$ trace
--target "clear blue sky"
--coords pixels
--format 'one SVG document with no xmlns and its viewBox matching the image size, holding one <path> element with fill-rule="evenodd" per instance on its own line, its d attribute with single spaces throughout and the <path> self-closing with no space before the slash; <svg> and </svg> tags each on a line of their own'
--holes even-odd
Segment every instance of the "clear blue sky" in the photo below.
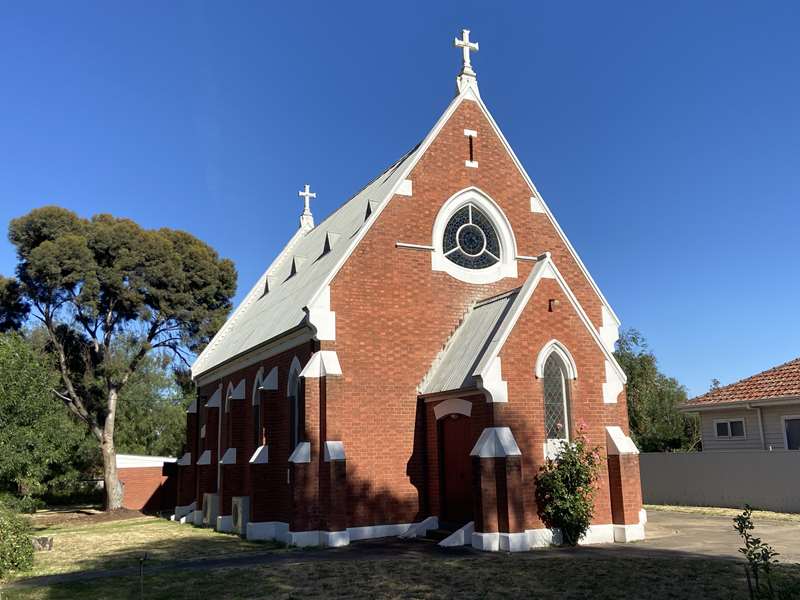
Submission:
<svg viewBox="0 0 800 600">
<path fill-rule="evenodd" d="M 68 207 L 87 217 L 99 211 L 128 216 L 149 227 L 166 226 L 188 230 L 236 261 L 240 299 L 294 230 L 302 206 L 296 192 L 307 181 L 319 194 L 312 207 L 319 220 L 420 139 L 451 100 L 460 59 L 451 39 L 468 26 L 482 48 L 474 59 L 483 97 L 551 208 L 622 320 L 645 333 L 664 370 L 700 394 L 714 376 L 726 383 L 800 355 L 800 234 L 800 5 L 796 2 L 542 2 L 306 3 L 306 2 L 3 3 L 0 14 L 0 223 L 49 202 Z M 0 273 L 11 274 L 16 260 L 9 242 L 0 240 Z"/>
</svg>

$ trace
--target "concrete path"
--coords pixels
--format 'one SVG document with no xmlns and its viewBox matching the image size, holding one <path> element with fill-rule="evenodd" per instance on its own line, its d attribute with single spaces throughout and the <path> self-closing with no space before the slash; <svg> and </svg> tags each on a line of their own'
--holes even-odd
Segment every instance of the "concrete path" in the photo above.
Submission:
<svg viewBox="0 0 800 600">
<path fill-rule="evenodd" d="M 648 523 L 646 527 L 647 540 L 632 545 L 631 547 L 642 547 L 651 550 L 671 550 L 718 557 L 742 558 L 737 549 L 742 545 L 740 539 L 733 527 L 733 517 L 651 510 L 648 514 Z M 780 555 L 777 559 L 783 562 L 800 562 L 800 522 L 771 520 L 756 517 L 754 534 L 765 542 L 773 546 Z"/>
<path fill-rule="evenodd" d="M 740 545 L 739 537 L 733 529 L 731 517 L 650 510 L 645 541 L 629 544 L 613 544 L 567 548 L 547 549 L 521 554 L 532 560 L 551 558 L 556 556 L 590 558 L 646 556 L 692 555 L 720 559 L 741 558 L 737 550 Z M 227 568 L 269 564 L 294 564 L 313 561 L 423 559 L 427 560 L 450 559 L 457 556 L 491 557 L 492 554 L 476 551 L 469 547 L 441 548 L 430 542 L 386 538 L 352 543 L 347 548 L 299 550 L 284 552 L 254 552 L 231 555 L 217 559 L 194 559 L 158 562 L 146 566 L 146 573 L 152 574 L 166 571 Z M 786 562 L 800 562 L 800 548 L 796 543 L 800 536 L 800 523 L 762 519 L 756 521 L 756 535 L 774 546 L 780 554 L 779 559 Z M 30 578 L 7 585 L 4 589 L 41 586 L 110 577 L 138 576 L 138 565 L 127 568 L 80 572 Z"/>
</svg>

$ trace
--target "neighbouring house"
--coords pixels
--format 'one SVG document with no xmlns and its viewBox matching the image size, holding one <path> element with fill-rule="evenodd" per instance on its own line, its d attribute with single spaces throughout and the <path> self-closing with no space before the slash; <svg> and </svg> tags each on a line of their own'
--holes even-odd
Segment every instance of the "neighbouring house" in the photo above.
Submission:
<svg viewBox="0 0 800 600">
<path fill-rule="evenodd" d="M 123 507 L 129 509 L 156 512 L 173 508 L 175 504 L 177 491 L 176 470 L 176 458 L 167 457 L 121 454 L 117 454 L 116 461 L 119 479 L 123 486 Z"/>
<path fill-rule="evenodd" d="M 719 387 L 689 401 L 681 409 L 687 412 L 697 412 L 700 416 L 703 451 L 748 450 L 762 450 L 775 451 L 800 449 L 800 357 L 786 363 L 724 387 Z"/>
<path fill-rule="evenodd" d="M 316 226 L 309 203 L 316 195 L 305 185 L 299 228 L 192 366 L 199 399 L 188 411 L 186 451 L 178 462 L 179 482 L 175 518 L 258 539 L 279 539 L 291 544 L 335 546 L 370 537 L 423 535 L 429 529 L 448 527 L 454 532 L 443 545 L 468 544 L 487 550 L 525 550 L 552 542 L 554 533 L 538 518 L 534 479 L 541 466 L 581 429 L 603 455 L 594 518 L 584 542 L 630 541 L 644 537 L 638 451 L 629 436 L 624 373 L 612 354 L 620 322 L 522 166 L 482 100 L 468 54 L 477 48 L 466 30 L 456 43 L 464 52 L 455 97 L 422 141 Z"/>
</svg>

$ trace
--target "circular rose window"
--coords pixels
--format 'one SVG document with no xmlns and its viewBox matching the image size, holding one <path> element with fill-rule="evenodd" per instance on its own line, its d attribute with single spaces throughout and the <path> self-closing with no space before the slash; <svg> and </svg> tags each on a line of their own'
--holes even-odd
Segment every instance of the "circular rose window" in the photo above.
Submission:
<svg viewBox="0 0 800 600">
<path fill-rule="evenodd" d="M 481 269 L 489 267 L 500 261 L 500 246 L 497 234 L 489 219 L 476 207 L 472 204 L 467 204 L 452 215 L 445 228 L 443 240 L 443 250 L 446 258 L 457 265 L 471 269 Z"/>
</svg>

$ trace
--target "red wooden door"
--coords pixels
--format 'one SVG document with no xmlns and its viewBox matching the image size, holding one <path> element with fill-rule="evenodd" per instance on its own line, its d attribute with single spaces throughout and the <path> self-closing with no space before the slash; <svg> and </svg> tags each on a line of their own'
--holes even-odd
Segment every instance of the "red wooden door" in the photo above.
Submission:
<svg viewBox="0 0 800 600">
<path fill-rule="evenodd" d="M 443 417 L 440 422 L 440 433 L 443 501 L 442 506 L 442 516 L 444 521 L 456 523 L 465 523 L 473 519 L 472 492 L 472 470 L 470 453 L 472 446 L 472 437 L 469 417 L 454 414 Z"/>
</svg>

